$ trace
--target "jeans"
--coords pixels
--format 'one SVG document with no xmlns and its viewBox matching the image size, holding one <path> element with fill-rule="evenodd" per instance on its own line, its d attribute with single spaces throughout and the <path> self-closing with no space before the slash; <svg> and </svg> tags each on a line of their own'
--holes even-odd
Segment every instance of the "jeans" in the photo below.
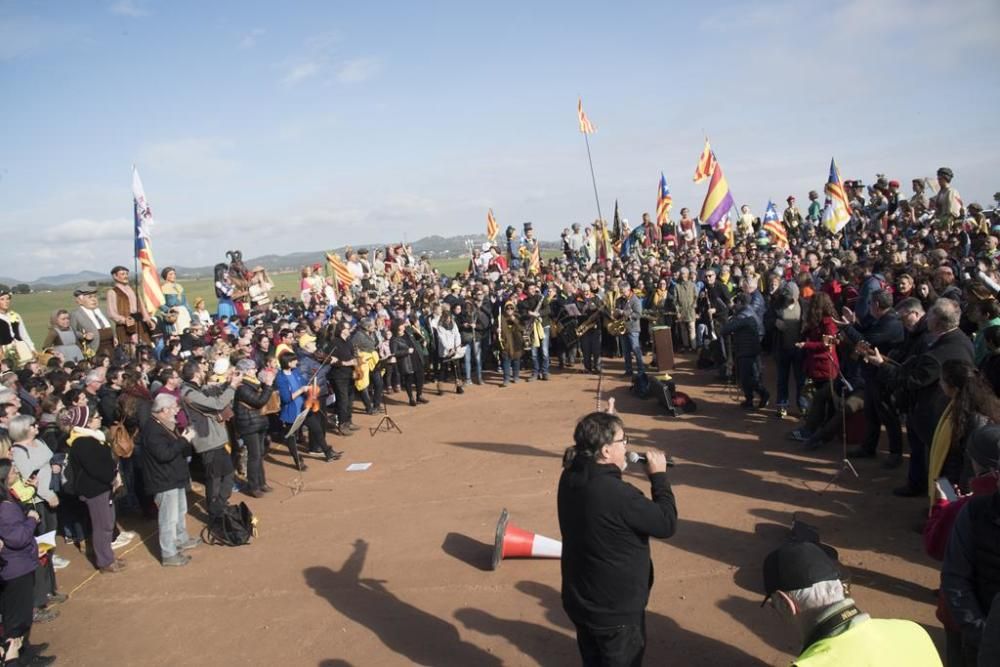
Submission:
<svg viewBox="0 0 1000 667">
<path fill-rule="evenodd" d="M 800 350 L 789 351 L 777 350 L 777 395 L 776 406 L 781 407 L 787 407 L 789 402 L 789 371 L 793 375 L 795 382 L 795 392 L 796 402 L 800 410 L 806 410 L 807 404 L 803 396 L 803 390 L 805 383 L 805 377 Z"/>
<path fill-rule="evenodd" d="M 759 394 L 762 400 L 768 393 L 762 384 L 761 379 L 760 356 L 753 356 L 751 357 L 737 357 L 736 362 L 739 382 L 747 402 L 752 401 L 754 392 Z"/>
<path fill-rule="evenodd" d="M 544 334 L 540 342 L 540 346 L 532 349 L 532 368 L 533 374 L 539 377 L 548 376 L 549 372 L 550 364 L 549 344 L 550 340 L 550 327 L 546 326 L 542 328 Z"/>
<path fill-rule="evenodd" d="M 502 357 L 503 384 L 507 384 L 511 377 L 513 377 L 513 382 L 517 382 L 519 377 L 521 360 L 520 357 L 513 359 L 506 355 Z"/>
<path fill-rule="evenodd" d="M 635 356 L 636 371 L 643 374 L 645 371 L 639 339 L 639 331 L 629 332 L 620 337 L 622 345 L 622 353 L 624 360 L 624 371 L 626 375 L 631 375 L 633 371 L 631 354 Z"/>
<path fill-rule="evenodd" d="M 465 379 L 466 383 L 471 383 L 473 379 L 472 372 L 472 361 L 475 360 L 475 367 L 476 373 L 475 378 L 478 382 L 482 382 L 482 340 L 475 340 L 467 344 L 465 353 L 464 362 Z"/>
<path fill-rule="evenodd" d="M 159 543 L 161 552 L 161 559 L 165 559 L 175 556 L 178 552 L 178 547 L 189 540 L 185 522 L 188 506 L 187 508 L 186 488 L 175 488 L 155 494 L 155 500 L 158 510 Z"/>
</svg>

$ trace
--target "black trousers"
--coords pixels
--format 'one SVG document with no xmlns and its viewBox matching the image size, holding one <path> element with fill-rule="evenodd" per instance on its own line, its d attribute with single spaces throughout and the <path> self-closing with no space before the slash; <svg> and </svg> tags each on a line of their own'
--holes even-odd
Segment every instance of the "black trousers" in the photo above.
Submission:
<svg viewBox="0 0 1000 667">
<path fill-rule="evenodd" d="M 353 378 L 350 374 L 345 376 L 334 376 L 332 379 L 332 385 L 336 401 L 335 407 L 338 420 L 338 425 L 342 428 L 351 422 L 353 394 Z"/>
<path fill-rule="evenodd" d="M 327 452 L 330 448 L 326 442 L 324 421 L 322 415 L 322 411 L 309 413 L 304 422 L 304 426 L 308 431 L 309 452 Z"/>
<path fill-rule="evenodd" d="M 33 571 L 7 581 L 3 582 L 0 591 L 0 613 L 3 619 L 4 640 L 25 636 L 25 644 L 27 644 L 27 636 L 31 628 L 33 617 L 33 595 L 35 572 Z"/>
<path fill-rule="evenodd" d="M 638 625 L 625 625 L 606 627 L 591 627 L 576 625 L 578 646 L 584 667 L 637 667 L 642 664 L 646 643 L 645 616 Z"/>
<path fill-rule="evenodd" d="M 592 371 L 596 371 L 600 369 L 601 359 L 601 333 L 599 329 L 595 328 L 585 333 L 580 340 L 583 358 L 583 362 L 585 369 Z"/>
<path fill-rule="evenodd" d="M 45 559 L 45 564 L 40 564 L 35 572 L 34 589 L 34 607 L 45 607 L 48 603 L 48 595 L 56 593 L 56 583 L 55 572 L 52 560 L 54 552 L 50 552 L 49 557 Z M 55 511 L 44 502 L 33 504 L 34 509 L 38 512 L 40 519 L 35 535 L 42 535 L 57 528 L 57 519 Z"/>
<path fill-rule="evenodd" d="M 204 470 L 205 480 L 206 505 L 210 519 L 222 516 L 233 488 L 234 470 L 231 458 L 224 447 L 220 447 L 201 453 L 201 457 Z"/>
<path fill-rule="evenodd" d="M 263 461 L 265 446 L 266 430 L 240 434 L 247 451 L 247 482 L 250 490 L 260 490 L 266 483 Z"/>
<path fill-rule="evenodd" d="M 903 444 L 901 421 L 895 410 L 888 402 L 886 391 L 874 378 L 866 382 L 864 389 L 864 413 L 867 427 L 864 442 L 864 449 L 874 452 L 877 448 L 882 425 L 885 427 L 889 443 L 889 451 L 893 454 L 902 454 Z"/>
</svg>

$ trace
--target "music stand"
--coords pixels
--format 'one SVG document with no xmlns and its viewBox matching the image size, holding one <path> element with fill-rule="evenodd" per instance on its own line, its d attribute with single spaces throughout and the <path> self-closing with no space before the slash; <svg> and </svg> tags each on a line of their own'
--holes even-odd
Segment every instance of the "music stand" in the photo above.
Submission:
<svg viewBox="0 0 1000 667">
<path fill-rule="evenodd" d="M 847 442 L 846 397 L 849 389 L 853 392 L 853 387 L 843 375 L 839 364 L 836 364 L 837 368 L 837 378 L 841 383 L 840 390 L 842 426 L 842 455 L 841 466 L 833 476 L 818 494 L 822 495 L 828 488 L 834 484 L 845 471 L 849 471 L 853 474 L 855 478 L 859 478 L 859 474 L 847 456 Z M 835 363 L 832 353 L 828 352 L 831 363 Z"/>
<path fill-rule="evenodd" d="M 383 411 L 383 416 L 375 427 L 369 429 L 371 437 L 374 437 L 379 431 L 390 432 L 394 430 L 400 434 L 404 433 L 396 423 L 388 414 L 388 404 L 384 397 L 382 403 Z"/>
</svg>

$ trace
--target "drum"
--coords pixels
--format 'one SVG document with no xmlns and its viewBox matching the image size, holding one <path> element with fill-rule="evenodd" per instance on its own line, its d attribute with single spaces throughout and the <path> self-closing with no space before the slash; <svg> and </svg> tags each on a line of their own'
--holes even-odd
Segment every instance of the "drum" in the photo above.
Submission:
<svg viewBox="0 0 1000 667">
<path fill-rule="evenodd" d="M 661 371 L 668 371 L 674 369 L 674 355 L 672 342 L 671 329 L 667 326 L 655 326 L 650 329 L 652 338 L 657 368 Z"/>
</svg>

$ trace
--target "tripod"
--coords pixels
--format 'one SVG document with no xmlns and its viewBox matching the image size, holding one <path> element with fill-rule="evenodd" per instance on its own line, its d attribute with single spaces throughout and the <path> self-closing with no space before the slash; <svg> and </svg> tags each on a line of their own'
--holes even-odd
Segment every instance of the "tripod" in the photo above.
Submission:
<svg viewBox="0 0 1000 667">
<path fill-rule="evenodd" d="M 818 494 L 822 494 L 834 484 L 844 472 L 848 471 L 852 473 L 855 478 L 859 478 L 859 474 L 847 456 L 847 409 L 846 398 L 848 393 L 853 392 L 853 387 L 844 376 L 838 363 L 837 365 L 837 378 L 840 382 L 840 406 L 842 425 L 842 453 L 841 466 L 833 476 Z M 831 363 L 835 363 L 832 353 L 828 353 L 830 357 Z"/>
<path fill-rule="evenodd" d="M 369 429 L 371 437 L 374 437 L 379 431 L 390 432 L 394 430 L 400 434 L 404 433 L 396 423 L 388 414 L 388 406 L 387 401 L 382 400 L 383 416 L 375 427 Z"/>
</svg>

